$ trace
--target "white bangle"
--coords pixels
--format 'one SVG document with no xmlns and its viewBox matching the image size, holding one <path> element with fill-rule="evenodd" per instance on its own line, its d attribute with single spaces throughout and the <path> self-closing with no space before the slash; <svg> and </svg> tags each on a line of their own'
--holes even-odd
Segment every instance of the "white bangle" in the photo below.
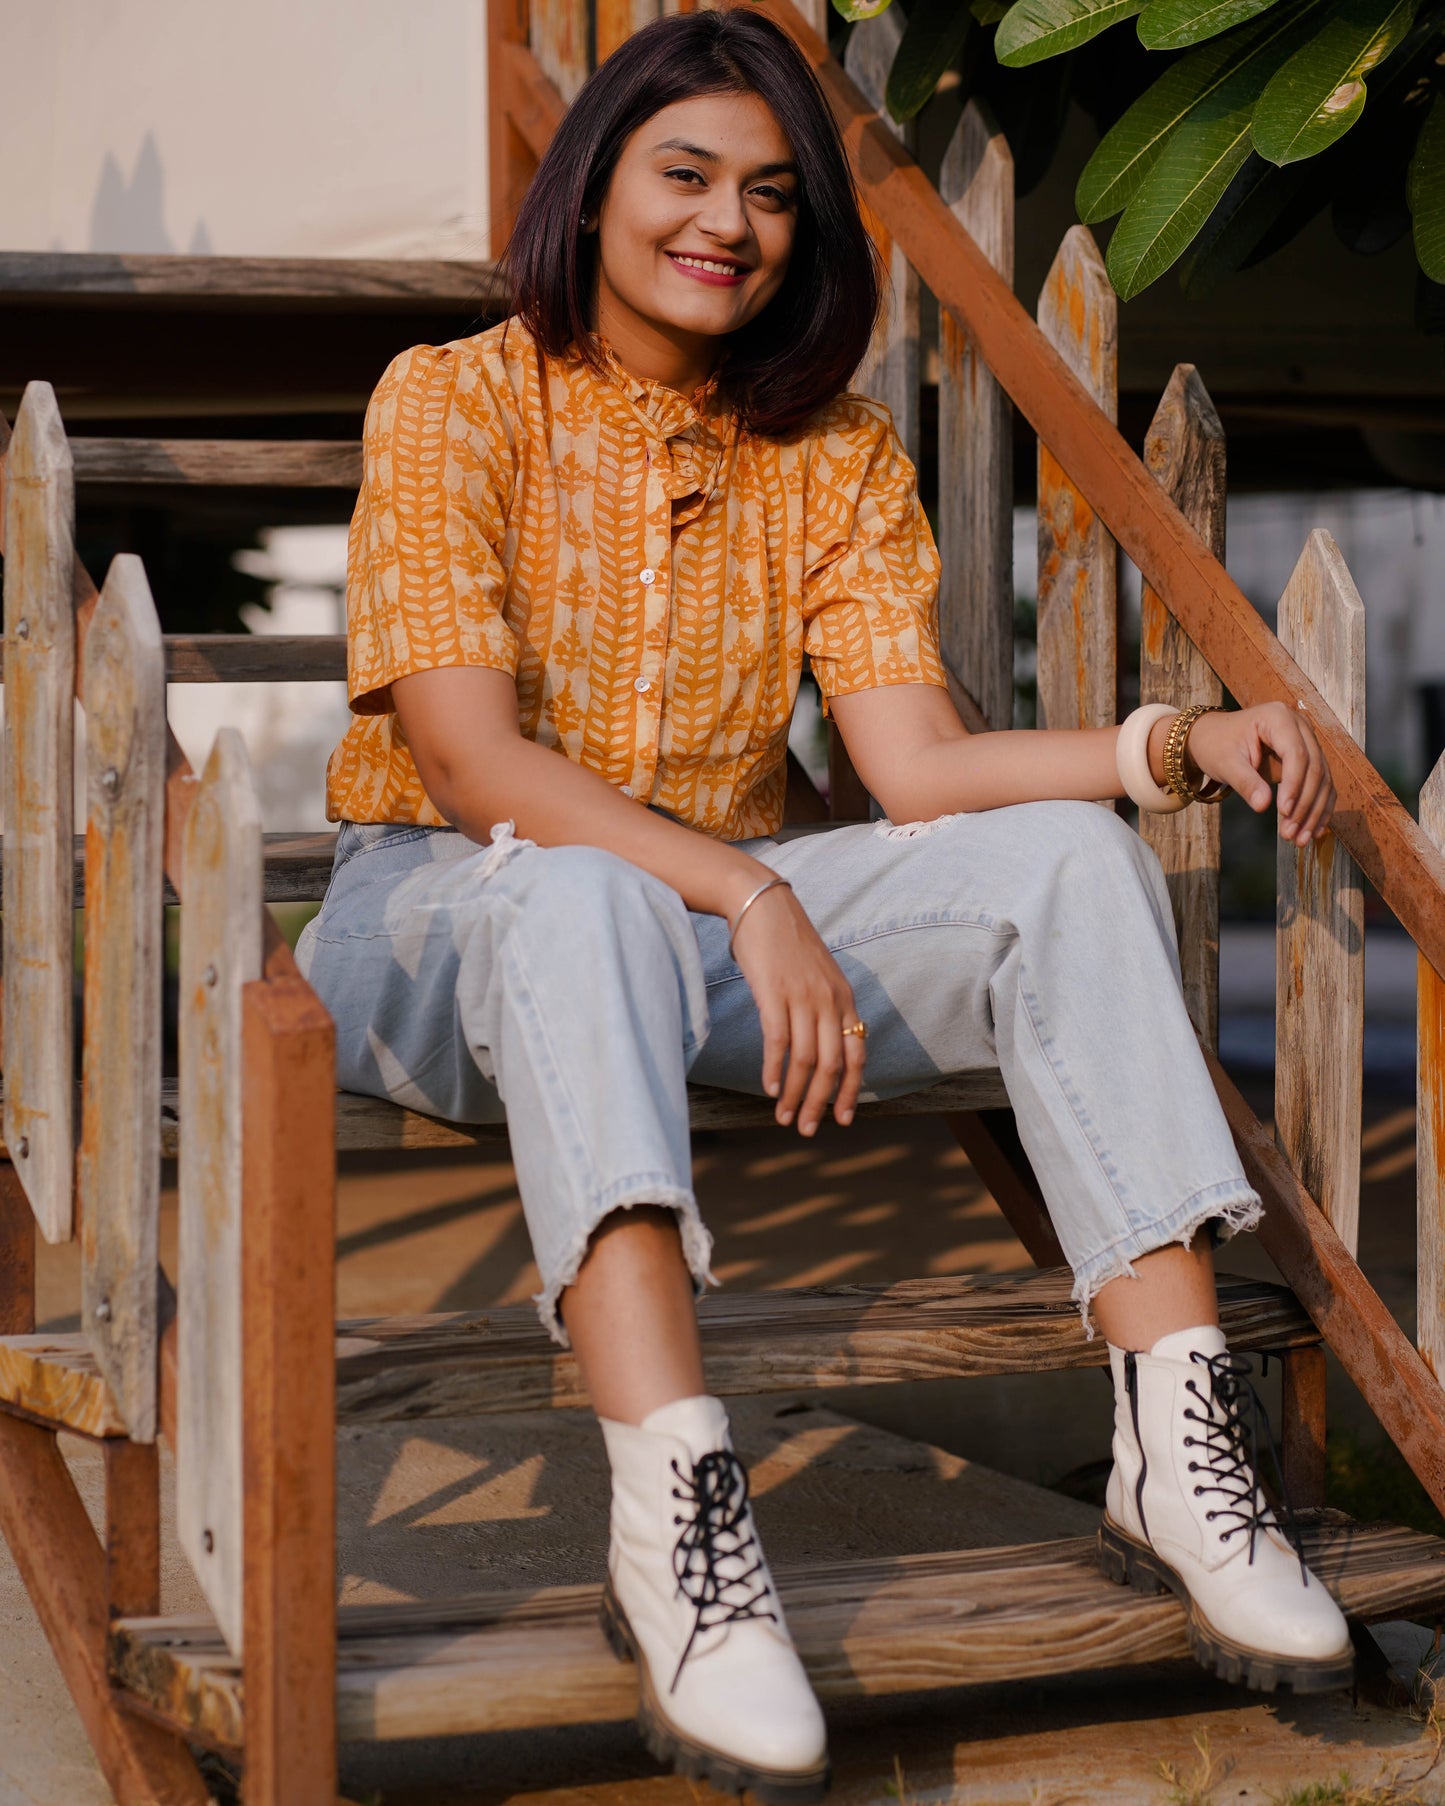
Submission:
<svg viewBox="0 0 1445 1806">
<path fill-rule="evenodd" d="M 730 926 L 729 931 L 728 950 L 729 956 L 733 955 L 735 939 L 744 918 L 751 906 L 763 895 L 770 890 L 777 887 L 792 888 L 790 882 L 781 876 L 774 876 L 760 885 L 744 900 Z"/>
<path fill-rule="evenodd" d="M 1184 808 L 1188 800 L 1161 787 L 1153 780 L 1148 759 L 1148 740 L 1154 725 L 1161 720 L 1179 713 L 1173 706 L 1161 703 L 1142 705 L 1131 713 L 1120 727 L 1116 748 L 1116 763 L 1120 781 L 1127 796 L 1142 810 L 1149 813 L 1172 814 Z"/>
</svg>

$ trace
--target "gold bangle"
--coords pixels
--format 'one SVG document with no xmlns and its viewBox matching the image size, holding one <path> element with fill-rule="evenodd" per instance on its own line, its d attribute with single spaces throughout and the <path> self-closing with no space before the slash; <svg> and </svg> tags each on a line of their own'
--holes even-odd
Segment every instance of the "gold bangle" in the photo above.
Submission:
<svg viewBox="0 0 1445 1806">
<path fill-rule="evenodd" d="M 1189 779 L 1185 764 L 1185 756 L 1189 734 L 1196 721 L 1205 713 L 1220 712 L 1219 705 L 1201 705 L 1189 706 L 1177 715 L 1166 737 L 1163 758 L 1166 788 L 1189 803 L 1200 802 L 1211 804 L 1220 802 L 1228 788 L 1212 778 L 1196 788 Z"/>
</svg>

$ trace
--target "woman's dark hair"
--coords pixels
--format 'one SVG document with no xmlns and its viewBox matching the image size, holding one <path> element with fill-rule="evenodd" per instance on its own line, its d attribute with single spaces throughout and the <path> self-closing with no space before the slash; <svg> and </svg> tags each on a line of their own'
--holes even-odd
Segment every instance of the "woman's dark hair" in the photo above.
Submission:
<svg viewBox="0 0 1445 1806">
<path fill-rule="evenodd" d="M 601 356 L 591 325 L 596 259 L 596 236 L 583 231 L 582 219 L 596 217 L 624 144 L 635 130 L 664 107 L 701 94 L 754 92 L 769 106 L 791 145 L 798 172 L 798 210 L 794 245 L 782 287 L 757 318 L 729 337 L 722 378 L 729 401 L 748 430 L 777 438 L 797 432 L 816 411 L 843 391 L 868 347 L 881 300 L 878 256 L 861 218 L 845 151 L 821 88 L 806 61 L 787 35 L 762 14 L 741 6 L 659 18 L 630 37 L 590 77 L 563 118 L 523 199 L 504 259 L 515 311 L 547 354 L 560 357 L 573 343 L 586 360 L 600 366 Z"/>
</svg>

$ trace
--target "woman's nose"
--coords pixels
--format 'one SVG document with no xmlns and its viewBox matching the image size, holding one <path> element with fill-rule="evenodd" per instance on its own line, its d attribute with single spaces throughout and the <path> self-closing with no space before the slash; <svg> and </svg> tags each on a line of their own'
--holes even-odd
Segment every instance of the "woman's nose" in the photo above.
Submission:
<svg viewBox="0 0 1445 1806">
<path fill-rule="evenodd" d="M 699 227 L 719 239 L 735 242 L 748 236 L 750 229 L 741 193 L 716 186 L 707 194 L 706 203 L 696 218 Z"/>
</svg>

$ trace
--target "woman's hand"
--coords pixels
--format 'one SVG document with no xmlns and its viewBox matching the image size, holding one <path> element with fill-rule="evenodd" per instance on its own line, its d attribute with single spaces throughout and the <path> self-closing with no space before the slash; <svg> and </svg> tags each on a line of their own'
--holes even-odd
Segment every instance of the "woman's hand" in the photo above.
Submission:
<svg viewBox="0 0 1445 1806">
<path fill-rule="evenodd" d="M 1257 812 L 1263 812 L 1271 801 L 1271 784 L 1277 785 L 1280 836 L 1303 848 L 1324 835 L 1334 809 L 1336 794 L 1328 765 L 1306 716 L 1280 702 L 1229 712 L 1211 712 L 1200 717 L 1189 732 L 1185 758 L 1206 776 L 1230 786 Z"/>
<path fill-rule="evenodd" d="M 766 1094 L 777 1099 L 776 1120 L 785 1127 L 797 1117 L 801 1134 L 814 1134 L 832 1098 L 834 1116 L 841 1125 L 851 1122 L 864 1070 L 865 1038 L 842 1030 L 859 1020 L 850 986 L 791 890 L 780 886 L 757 898 L 738 927 L 733 951 L 758 1007 L 764 1040 L 762 1079 Z"/>
</svg>

